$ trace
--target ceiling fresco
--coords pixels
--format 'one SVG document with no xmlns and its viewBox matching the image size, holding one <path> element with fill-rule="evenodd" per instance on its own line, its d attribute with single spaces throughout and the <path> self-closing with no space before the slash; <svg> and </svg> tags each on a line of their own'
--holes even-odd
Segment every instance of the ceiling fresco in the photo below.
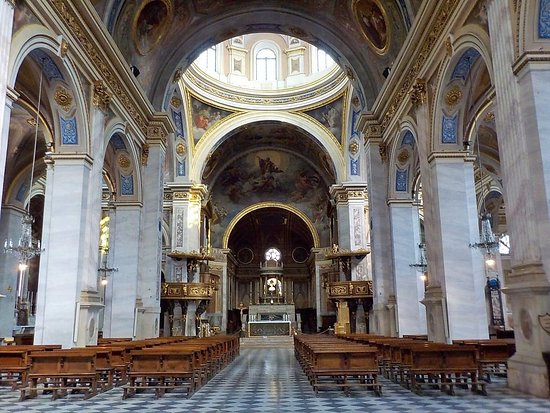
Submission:
<svg viewBox="0 0 550 413">
<path fill-rule="evenodd" d="M 274 1 L 243 0 L 237 1 L 215 0 L 154 0 L 138 1 L 114 0 L 108 4 L 102 0 L 93 3 L 129 64 L 137 67 L 140 72 L 138 80 L 155 105 L 160 106 L 165 88 L 171 81 L 176 68 L 180 67 L 184 69 L 207 47 L 236 36 L 248 33 L 268 32 L 286 34 L 303 40 L 327 51 L 363 87 L 368 103 L 372 103 L 385 80 L 382 73 L 393 64 L 406 37 L 408 28 L 417 10 L 417 5 L 399 0 L 318 0 Z"/>
</svg>

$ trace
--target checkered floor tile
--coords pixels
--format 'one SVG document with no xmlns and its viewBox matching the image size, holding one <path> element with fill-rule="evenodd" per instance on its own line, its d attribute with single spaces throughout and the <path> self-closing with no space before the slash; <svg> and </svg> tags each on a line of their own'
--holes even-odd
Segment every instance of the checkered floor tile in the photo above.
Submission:
<svg viewBox="0 0 550 413">
<path fill-rule="evenodd" d="M 115 413 L 132 412 L 204 413 L 247 412 L 294 412 L 298 413 L 317 412 L 336 412 L 340 413 L 357 412 L 467 412 L 484 413 L 488 412 L 511 413 L 519 412 L 523 413 L 550 412 L 550 400 L 536 398 L 518 393 L 506 388 L 504 379 L 497 379 L 488 385 L 488 396 L 477 395 L 467 390 L 457 390 L 455 396 L 449 396 L 436 390 L 427 390 L 423 396 L 419 396 L 383 378 L 383 395 L 377 398 L 371 391 L 353 390 L 348 398 L 338 390 L 322 390 L 316 397 L 294 356 L 291 348 L 278 348 L 266 349 L 244 348 L 240 356 L 189 399 L 179 392 L 172 392 L 157 400 L 152 392 L 142 393 L 126 400 L 121 400 L 122 390 L 117 388 L 101 394 L 89 400 L 82 400 L 82 395 L 70 395 L 65 399 L 51 401 L 48 395 L 40 395 L 35 399 L 18 402 L 19 393 L 0 386 L 0 412 L 26 412 L 30 413 L 41 412 Z"/>
</svg>

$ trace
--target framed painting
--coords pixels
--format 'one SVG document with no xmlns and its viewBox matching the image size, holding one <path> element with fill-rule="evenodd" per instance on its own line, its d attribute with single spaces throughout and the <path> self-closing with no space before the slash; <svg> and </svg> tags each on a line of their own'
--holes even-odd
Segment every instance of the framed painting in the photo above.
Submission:
<svg viewBox="0 0 550 413">
<path fill-rule="evenodd" d="M 386 11 L 379 0 L 356 0 L 353 5 L 353 11 L 356 19 L 361 31 L 369 44 L 378 54 L 385 54 L 388 49 L 390 40 L 390 26 Z"/>
</svg>

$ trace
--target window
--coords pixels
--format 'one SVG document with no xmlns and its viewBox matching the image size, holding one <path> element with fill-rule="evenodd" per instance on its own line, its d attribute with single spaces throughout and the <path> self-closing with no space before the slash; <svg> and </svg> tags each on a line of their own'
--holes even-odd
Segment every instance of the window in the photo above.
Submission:
<svg viewBox="0 0 550 413">
<path fill-rule="evenodd" d="M 277 80 L 277 61 L 275 52 L 272 49 L 265 48 L 258 51 L 256 55 L 256 81 L 273 81 Z"/>
<path fill-rule="evenodd" d="M 202 52 L 196 60 L 196 64 L 201 68 L 206 71 L 210 71 L 215 72 L 217 64 L 216 55 L 216 46 L 214 45 Z"/>
<path fill-rule="evenodd" d="M 281 254 L 279 250 L 275 248 L 271 248 L 267 250 L 265 254 L 265 258 L 266 260 L 270 260 L 279 261 L 281 257 Z"/>
<path fill-rule="evenodd" d="M 499 250 L 500 254 L 510 254 L 510 240 L 509 235 L 505 234 L 503 234 L 499 239 Z"/>
<path fill-rule="evenodd" d="M 312 47 L 312 72 L 319 72 L 323 71 L 332 67 L 335 63 L 331 56 L 324 51 L 313 46 Z"/>
</svg>

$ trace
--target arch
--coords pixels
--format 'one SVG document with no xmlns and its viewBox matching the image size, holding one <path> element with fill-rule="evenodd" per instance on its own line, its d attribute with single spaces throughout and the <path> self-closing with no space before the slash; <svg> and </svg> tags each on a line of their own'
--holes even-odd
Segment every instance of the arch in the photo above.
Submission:
<svg viewBox="0 0 550 413">
<path fill-rule="evenodd" d="M 391 199 L 412 199 L 414 181 L 416 177 L 419 166 L 418 141 L 416 130 L 410 123 L 404 123 L 401 128 L 394 138 L 391 150 L 391 169 L 390 169 L 388 194 Z"/>
<path fill-rule="evenodd" d="M 453 42 L 454 52 L 442 65 L 441 73 L 443 73 L 439 80 L 436 90 L 436 101 L 432 128 L 433 132 L 430 144 L 430 150 L 436 150 L 443 145 L 450 145 L 458 150 L 462 148 L 462 143 L 465 138 L 467 131 L 460 126 L 465 125 L 465 117 L 469 114 L 465 113 L 465 106 L 471 97 L 466 88 L 470 81 L 470 72 L 480 58 L 489 74 L 491 84 L 493 84 L 492 62 L 489 50 L 489 40 L 486 34 L 477 25 L 467 25 L 461 29 L 459 37 Z M 458 99 L 454 105 L 446 104 L 445 98 L 449 99 L 448 95 L 453 87 L 456 89 L 455 93 Z"/>
<path fill-rule="evenodd" d="M 292 114 L 272 111 L 267 112 L 258 112 L 242 114 L 237 114 L 233 116 L 228 116 L 227 120 L 215 125 L 205 133 L 195 148 L 196 151 L 190 166 L 189 177 L 192 182 L 201 182 L 202 170 L 205 166 L 209 155 L 211 155 L 218 145 L 222 143 L 229 134 L 238 127 L 251 123 L 261 121 L 278 121 L 287 123 L 298 127 L 317 139 L 321 146 L 326 150 L 330 157 L 331 161 L 335 168 L 337 182 L 342 182 L 346 176 L 346 165 L 340 148 L 334 137 L 326 132 L 320 126 L 316 125 L 301 114 L 293 113 Z"/>
<path fill-rule="evenodd" d="M 320 245 L 320 239 L 314 225 L 308 217 L 303 212 L 296 208 L 286 204 L 277 202 L 259 202 L 245 208 L 234 217 L 228 225 L 223 237 L 222 244 L 222 248 L 226 249 L 228 246 L 230 236 L 237 223 L 244 217 L 251 212 L 265 208 L 278 208 L 286 210 L 296 215 L 305 223 L 313 238 L 314 248 L 318 248 Z"/>
<path fill-rule="evenodd" d="M 84 137 L 83 144 L 85 154 L 88 153 L 91 147 L 89 125 L 85 108 L 87 108 L 86 99 L 80 86 L 79 75 L 70 58 L 66 55 L 62 57 L 60 55 L 61 42 L 62 38 L 56 35 L 43 26 L 36 24 L 30 24 L 20 29 L 12 38 L 9 61 L 8 62 L 8 86 L 14 88 L 21 65 L 33 50 L 42 49 L 54 55 L 60 60 L 62 64 L 59 68 L 66 77 L 65 82 L 71 87 L 71 91 L 74 95 L 75 101 L 77 125 L 82 129 L 80 135 Z M 57 125 L 56 120 L 53 125 Z"/>
<path fill-rule="evenodd" d="M 104 140 L 104 144 L 102 149 L 101 158 L 104 161 L 107 151 L 108 146 L 114 138 L 121 142 L 116 145 L 114 149 L 122 149 L 128 152 L 131 156 L 133 169 L 132 170 L 132 176 L 135 180 L 134 185 L 134 192 L 133 196 L 140 202 L 143 191 L 142 188 L 141 168 L 139 167 L 140 163 L 140 153 L 134 140 L 129 137 L 127 132 L 126 123 L 119 119 L 112 119 L 105 129 Z M 124 148 L 119 146 L 123 144 Z"/>
</svg>

